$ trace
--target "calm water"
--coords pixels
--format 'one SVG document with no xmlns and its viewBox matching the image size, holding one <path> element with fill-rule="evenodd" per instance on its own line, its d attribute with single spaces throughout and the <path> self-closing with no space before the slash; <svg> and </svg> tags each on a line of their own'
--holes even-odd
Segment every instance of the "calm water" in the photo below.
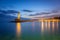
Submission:
<svg viewBox="0 0 60 40">
<path fill-rule="evenodd" d="M 0 40 L 60 40 L 60 22 L 26 22 L 24 23 L 0 23 Z"/>
</svg>

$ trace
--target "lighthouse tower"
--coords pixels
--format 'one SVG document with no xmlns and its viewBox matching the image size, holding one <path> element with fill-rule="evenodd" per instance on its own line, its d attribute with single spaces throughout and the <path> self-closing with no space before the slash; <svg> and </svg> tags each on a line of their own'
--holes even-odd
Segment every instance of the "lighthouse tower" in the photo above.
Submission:
<svg viewBox="0 0 60 40">
<path fill-rule="evenodd" d="M 20 17 L 20 12 L 18 12 L 17 17 L 14 21 L 10 21 L 13 22 L 17 22 L 15 23 L 21 22 Z"/>
<path fill-rule="evenodd" d="M 17 19 L 20 19 L 20 12 L 18 12 Z"/>
</svg>

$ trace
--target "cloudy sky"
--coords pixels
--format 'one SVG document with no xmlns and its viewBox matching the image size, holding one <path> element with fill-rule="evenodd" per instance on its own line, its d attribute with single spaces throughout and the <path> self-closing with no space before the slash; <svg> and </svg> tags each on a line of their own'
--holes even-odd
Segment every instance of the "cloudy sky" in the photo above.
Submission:
<svg viewBox="0 0 60 40">
<path fill-rule="evenodd" d="M 14 17 L 12 16 L 17 17 L 17 13 L 20 12 L 21 16 L 21 17 L 26 18 L 32 18 L 33 20 L 33 18 L 46 17 L 50 17 L 54 15 L 54 16 L 58 16 L 56 15 L 60 16 L 60 0 L 0 0 L 0 16 L 2 14 L 8 16 L 6 15 L 10 16 Z"/>
</svg>

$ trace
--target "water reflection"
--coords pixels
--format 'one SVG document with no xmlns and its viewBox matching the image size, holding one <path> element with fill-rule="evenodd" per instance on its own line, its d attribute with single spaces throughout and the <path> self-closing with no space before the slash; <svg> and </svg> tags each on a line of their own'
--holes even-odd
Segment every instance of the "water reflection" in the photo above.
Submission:
<svg viewBox="0 0 60 40">
<path fill-rule="evenodd" d="M 54 32 L 55 24 L 54 19 L 52 22 L 52 32 Z"/>
<path fill-rule="evenodd" d="M 58 29 L 58 21 L 59 23 L 58 19 L 56 25 L 57 31 Z"/>
<path fill-rule="evenodd" d="M 48 39 L 49 37 L 51 40 L 55 40 L 57 38 L 55 38 L 58 32 L 57 33 L 58 29 L 58 24 L 59 20 L 57 19 L 58 20 L 52 19 L 54 20 L 43 20 L 41 21 L 40 19 L 41 24 L 40 28 L 41 26 L 41 31 L 42 35 L 41 33 L 42 37 L 41 35 L 42 39 L 43 40 L 47 39 L 46 38 Z"/>
<path fill-rule="evenodd" d="M 50 23 L 52 22 L 48 21 L 48 31 L 50 31 Z"/>
<path fill-rule="evenodd" d="M 35 22 L 32 22 L 32 30 L 34 31 Z"/>
<path fill-rule="evenodd" d="M 52 27 L 52 32 L 54 32 L 55 28 L 56 27 L 56 29 L 58 29 L 58 22 L 59 22 L 59 20 L 52 20 L 52 21 L 51 20 L 40 21 L 41 22 L 41 31 L 43 32 L 44 30 L 48 30 L 48 31 L 51 30 L 50 28 Z M 52 25 L 51 24 L 52 24 Z M 55 25 L 56 25 L 56 26 Z"/>
<path fill-rule="evenodd" d="M 28 31 L 26 30 L 24 31 L 25 33 L 22 34 L 24 34 L 22 39 L 27 40 L 30 39 L 33 40 L 33 39 L 38 39 L 40 37 L 40 40 L 46 40 L 49 39 L 49 40 L 55 40 L 56 39 L 57 40 L 58 37 L 57 35 L 58 34 L 58 26 L 60 25 L 58 24 L 59 23 L 59 20 L 42 20 L 42 21 L 39 21 L 39 24 L 37 24 L 35 25 L 35 23 L 37 23 L 37 22 L 32 22 L 32 26 L 30 26 L 31 27 L 31 30 L 29 30 Z M 20 37 L 21 36 L 21 23 L 16 23 L 17 28 L 16 29 L 17 40 L 21 40 Z M 31 30 L 34 32 L 31 32 Z M 27 26 L 29 26 L 28 24 Z M 26 26 L 24 26 L 26 28 Z M 28 29 L 30 29 L 29 27 Z M 39 30 L 41 30 L 41 32 Z M 40 26 L 37 26 L 40 25 Z M 39 27 L 41 27 L 39 28 Z M 39 33 L 41 33 L 39 34 Z M 36 37 L 37 36 L 37 38 Z M 24 25 L 24 24 L 23 24 Z M 23 29 L 24 30 L 24 29 Z M 30 33 L 29 33 L 30 32 Z M 38 36 L 37 35 L 38 35 Z M 39 36 L 40 35 L 40 36 Z"/>
<path fill-rule="evenodd" d="M 49 38 L 52 40 L 52 39 L 55 40 L 56 38 L 55 39 L 56 35 L 56 34 L 58 30 L 58 24 L 59 20 L 44 20 L 46 21 L 43 20 L 38 22 L 42 23 L 41 24 L 40 29 L 41 27 L 41 39 L 44 40 L 48 39 Z M 17 35 L 17 39 L 20 40 L 21 32 L 21 24 L 20 23 L 16 23 L 17 28 L 16 31 Z M 35 22 L 32 22 L 32 30 L 35 31 L 36 31 L 36 27 L 38 26 L 35 26 Z M 32 34 L 34 33 L 33 31 Z"/>
<path fill-rule="evenodd" d="M 45 27 L 47 30 L 47 21 L 45 21 Z"/>
<path fill-rule="evenodd" d="M 41 25 L 41 32 L 44 32 L 44 22 L 42 20 Z"/>
<path fill-rule="evenodd" d="M 17 22 L 19 23 L 16 23 L 16 30 L 17 40 L 19 40 L 21 35 L 21 23 Z"/>
</svg>

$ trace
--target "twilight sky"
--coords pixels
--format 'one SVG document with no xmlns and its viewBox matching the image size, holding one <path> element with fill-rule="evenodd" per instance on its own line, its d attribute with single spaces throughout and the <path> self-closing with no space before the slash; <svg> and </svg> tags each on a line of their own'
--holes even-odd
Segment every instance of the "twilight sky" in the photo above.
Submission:
<svg viewBox="0 0 60 40">
<path fill-rule="evenodd" d="M 19 11 L 21 15 L 21 17 L 26 18 L 32 18 L 33 20 L 33 18 L 46 17 L 48 16 L 49 17 L 54 15 L 55 16 L 59 15 L 60 17 L 60 0 L 0 0 L 0 14 L 11 16 L 12 16 L 16 17 L 18 12 Z"/>
</svg>

